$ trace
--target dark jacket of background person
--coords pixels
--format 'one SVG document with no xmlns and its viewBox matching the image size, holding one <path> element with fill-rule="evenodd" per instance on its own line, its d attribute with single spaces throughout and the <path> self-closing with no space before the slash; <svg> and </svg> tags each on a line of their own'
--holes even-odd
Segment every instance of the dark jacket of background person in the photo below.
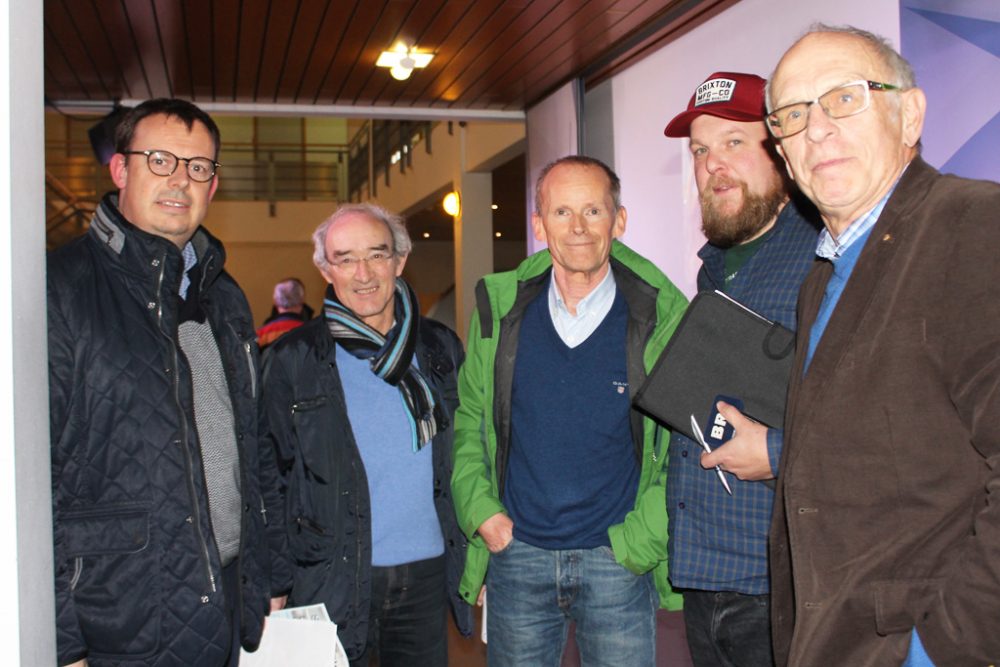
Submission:
<svg viewBox="0 0 1000 667">
<path fill-rule="evenodd" d="M 283 336 L 268 349 L 264 364 L 265 403 L 285 485 L 286 515 L 294 577 L 289 606 L 324 602 L 350 658 L 365 648 L 368 629 L 371 571 L 371 519 L 367 477 L 350 425 L 336 360 L 336 345 L 323 318 L 317 318 Z M 458 527 L 451 499 L 450 486 L 453 429 L 449 427 L 433 437 L 434 501 L 445 543 L 447 594 L 459 631 L 468 637 L 473 631 L 471 608 L 458 597 L 458 583 L 465 564 L 466 541 Z M 421 317 L 415 353 L 418 366 L 442 397 L 449 421 L 458 405 L 457 372 L 464 356 L 460 340 L 449 329 L 432 320 Z"/>
<path fill-rule="evenodd" d="M 771 530 L 773 637 L 777 665 L 899 665 L 907 655 L 913 627 L 937 666 L 989 664 L 1000 658 L 1000 432 L 1000 244 L 1000 185 L 940 175 L 918 157 L 910 163 L 870 235 L 803 379 L 807 340 L 832 270 L 829 261 L 819 261 L 804 283 L 799 304 L 799 336 L 786 417 L 785 444 Z"/>
<path fill-rule="evenodd" d="M 56 585 L 57 646 L 60 665 L 86 657 L 91 667 L 122 664 L 195 665 L 226 658 L 231 640 L 220 578 L 219 552 L 214 543 L 198 439 L 192 406 L 190 374 L 178 343 L 178 290 L 184 265 L 180 250 L 171 241 L 144 232 L 127 222 L 117 210 L 117 195 L 107 195 L 86 235 L 50 254 L 48 265 L 49 358 Z M 231 394 L 239 450 L 243 509 L 239 563 L 242 586 L 242 645 L 250 650 L 257 647 L 270 598 L 287 590 L 289 573 L 282 563 L 284 534 L 273 451 L 259 438 L 258 361 L 251 315 L 243 293 L 225 271 L 223 246 L 201 227 L 190 240 L 198 254 L 197 296 L 215 334 Z"/>
</svg>

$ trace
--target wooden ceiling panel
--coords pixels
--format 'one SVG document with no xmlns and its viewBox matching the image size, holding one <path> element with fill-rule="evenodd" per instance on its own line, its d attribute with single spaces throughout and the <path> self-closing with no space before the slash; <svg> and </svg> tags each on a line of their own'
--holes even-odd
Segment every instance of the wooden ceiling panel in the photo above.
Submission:
<svg viewBox="0 0 1000 667">
<path fill-rule="evenodd" d="M 216 44 L 213 38 L 212 21 L 212 2 L 195 2 L 193 3 L 180 3 L 184 30 L 183 38 L 188 66 L 188 93 L 193 101 L 213 101 L 216 97 L 217 86 L 216 71 L 214 67 Z M 177 85 L 178 94 L 183 94 L 184 89 L 183 85 Z"/>
<path fill-rule="evenodd" d="M 540 69 L 550 69 L 558 65 L 566 67 L 565 61 L 553 59 L 553 48 L 571 42 L 578 45 L 578 58 L 585 63 L 612 43 L 598 30 L 592 39 L 583 40 L 576 37 L 579 32 L 598 23 L 604 16 L 604 7 L 601 3 L 591 2 L 577 8 L 563 5 L 552 8 L 541 21 L 529 24 L 526 30 L 520 30 L 520 37 L 509 49 L 507 55 L 498 58 L 498 65 L 489 77 L 483 76 L 462 92 L 471 105 L 489 105 L 495 102 L 503 103 L 503 98 L 489 93 L 512 81 L 523 84 L 525 78 Z M 534 55 L 540 51 L 547 53 L 545 60 L 540 60 Z"/>
<path fill-rule="evenodd" d="M 289 94 L 293 103 L 314 104 L 319 96 L 321 87 L 335 60 L 335 56 L 349 27 L 356 5 L 345 1 L 331 0 L 327 4 L 311 38 L 305 39 L 296 45 L 296 50 L 306 49 L 298 56 L 305 60 L 305 66 L 301 71 L 297 78 L 293 75 L 289 77 L 290 90 L 283 86 L 279 95 L 283 97 Z"/>
<path fill-rule="evenodd" d="M 296 88 L 304 75 L 309 62 L 312 47 L 317 39 L 331 4 L 330 0 L 298 0 L 293 13 L 287 35 L 283 43 L 279 40 L 274 40 L 280 45 L 282 50 L 280 67 L 276 69 L 274 81 L 269 94 L 265 87 L 261 86 L 262 94 L 257 100 L 284 103 L 293 103 Z M 272 35 L 278 33 L 271 28 Z"/>
<path fill-rule="evenodd" d="M 736 0 L 44 0 L 45 91 L 49 100 L 64 103 L 174 95 L 202 102 L 275 103 L 436 108 L 453 112 L 462 109 L 524 110 L 559 86 L 582 75 L 606 74 L 618 63 L 629 62 L 683 27 L 679 16 L 705 14 L 704 8 L 733 4 Z M 436 54 L 430 66 L 401 83 L 373 65 L 379 53 L 399 41 Z"/>
<path fill-rule="evenodd" d="M 239 51 L 236 62 L 235 102 L 249 102 L 255 99 L 254 93 L 261 73 L 265 39 L 269 24 L 276 11 L 282 11 L 283 3 L 278 0 L 279 7 L 276 7 L 275 0 L 242 1 L 239 26 Z"/>
<path fill-rule="evenodd" d="M 336 50 L 327 66 L 323 79 L 317 89 L 313 103 L 324 104 L 350 103 L 344 101 L 340 94 L 347 79 L 358 65 L 363 55 L 363 49 L 386 3 L 373 0 L 363 0 L 355 6 L 354 11 L 347 17 L 345 27 Z"/>
<path fill-rule="evenodd" d="M 213 62 L 206 64 L 213 69 L 214 89 L 214 100 L 220 102 L 235 102 L 237 97 L 236 81 L 237 77 L 238 59 L 247 55 L 240 50 L 244 47 L 240 42 L 241 4 L 240 0 L 208 0 L 212 32 Z"/>
</svg>

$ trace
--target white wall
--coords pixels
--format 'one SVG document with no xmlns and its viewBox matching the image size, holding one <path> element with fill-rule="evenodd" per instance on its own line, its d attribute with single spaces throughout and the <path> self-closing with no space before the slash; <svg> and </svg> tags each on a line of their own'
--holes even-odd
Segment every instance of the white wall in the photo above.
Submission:
<svg viewBox="0 0 1000 667">
<path fill-rule="evenodd" d="M 574 83 L 569 83 L 532 108 L 527 111 L 526 118 L 528 147 L 526 169 L 528 181 L 526 203 L 527 207 L 526 216 L 528 255 L 546 246 L 535 239 L 530 227 L 531 212 L 534 208 L 534 183 L 542 168 L 550 162 L 563 156 L 577 153 L 579 149 L 578 144 L 577 102 Z"/>
<path fill-rule="evenodd" d="M 623 199 L 628 212 L 628 227 L 623 241 L 654 261 L 685 292 L 693 295 L 699 262 L 695 253 L 705 241 L 700 232 L 700 216 L 686 140 L 665 138 L 662 131 L 671 118 L 684 109 L 696 86 L 715 71 L 745 71 L 768 77 L 783 52 L 816 20 L 831 24 L 851 24 L 881 34 L 899 46 L 899 0 L 743 0 L 612 79 L 615 167 L 623 183 Z"/>
<path fill-rule="evenodd" d="M 0 586 L 6 597 L 0 609 L 0 644 L 3 648 L 3 665 L 55 665 L 55 643 L 47 383 L 44 250 L 43 31 L 42 2 L 0 1 L 0 125 L 4 138 L 0 146 L 0 340 L 0 459 Z"/>
</svg>

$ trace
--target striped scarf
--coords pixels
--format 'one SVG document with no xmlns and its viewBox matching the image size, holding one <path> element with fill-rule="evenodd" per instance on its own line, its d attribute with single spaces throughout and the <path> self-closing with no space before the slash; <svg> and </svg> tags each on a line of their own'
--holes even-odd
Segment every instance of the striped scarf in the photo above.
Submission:
<svg viewBox="0 0 1000 667">
<path fill-rule="evenodd" d="M 338 300 L 332 285 L 328 285 L 324 301 L 324 317 L 332 338 L 356 358 L 368 360 L 373 373 L 382 380 L 398 388 L 405 405 L 411 428 L 413 452 L 417 451 L 430 442 L 437 432 L 449 426 L 441 413 L 440 404 L 430 386 L 413 361 L 419 318 L 417 299 L 411 287 L 401 278 L 396 278 L 394 309 L 395 323 L 386 336 L 365 323 Z"/>
</svg>

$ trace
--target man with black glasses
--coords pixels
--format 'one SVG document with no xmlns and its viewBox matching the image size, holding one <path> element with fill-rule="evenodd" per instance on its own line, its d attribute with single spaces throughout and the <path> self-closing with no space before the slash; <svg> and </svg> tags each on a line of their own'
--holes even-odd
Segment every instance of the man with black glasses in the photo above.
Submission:
<svg viewBox="0 0 1000 667">
<path fill-rule="evenodd" d="M 238 664 L 240 644 L 252 651 L 260 641 L 264 615 L 282 603 L 291 578 L 282 560 L 284 532 L 273 452 L 259 436 L 259 368 L 254 326 L 243 292 L 223 269 L 224 249 L 201 225 L 218 184 L 219 131 L 210 117 L 190 102 L 158 98 L 139 105 L 125 116 L 116 131 L 116 152 L 109 165 L 118 192 L 104 196 L 86 234 L 48 256 L 48 300 L 51 432 L 55 549 L 58 657 L 60 665 L 174 665 L 229 666 Z"/>
</svg>

